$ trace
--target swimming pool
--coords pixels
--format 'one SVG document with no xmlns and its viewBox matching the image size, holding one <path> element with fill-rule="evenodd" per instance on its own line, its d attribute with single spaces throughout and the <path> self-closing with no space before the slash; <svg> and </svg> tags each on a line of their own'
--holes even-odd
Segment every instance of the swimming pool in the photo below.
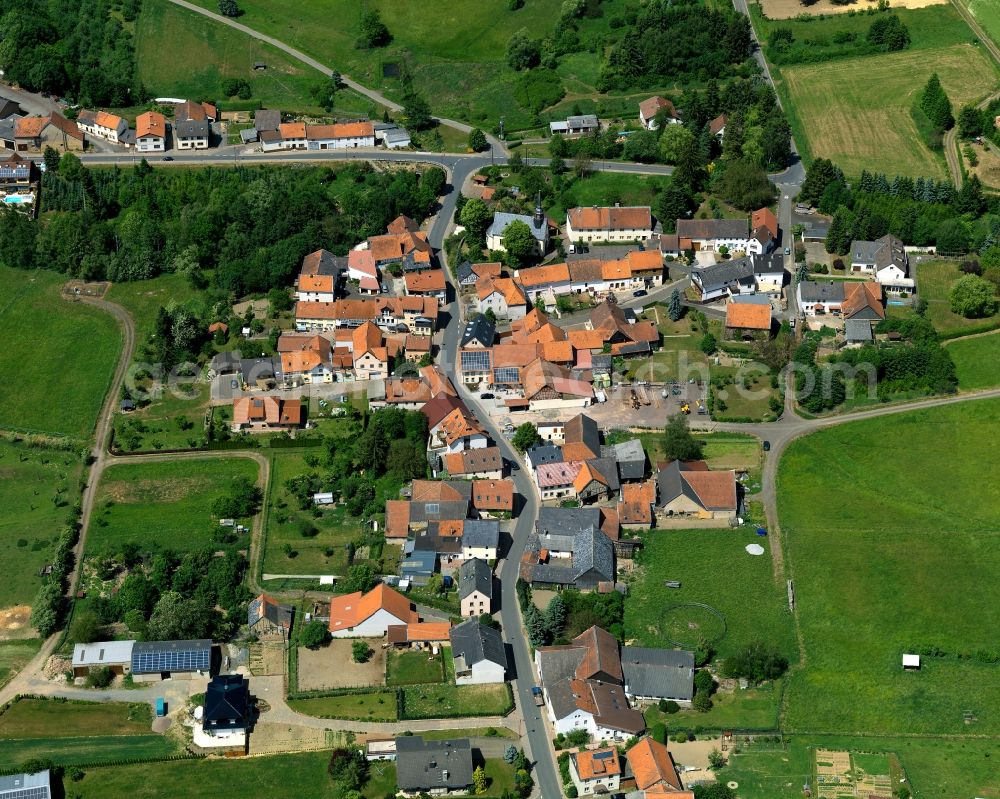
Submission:
<svg viewBox="0 0 1000 799">
<path fill-rule="evenodd" d="M 10 205 L 27 204 L 34 204 L 34 195 L 29 195 L 11 194 L 13 195 L 8 195 L 3 198 L 3 202 Z"/>
</svg>

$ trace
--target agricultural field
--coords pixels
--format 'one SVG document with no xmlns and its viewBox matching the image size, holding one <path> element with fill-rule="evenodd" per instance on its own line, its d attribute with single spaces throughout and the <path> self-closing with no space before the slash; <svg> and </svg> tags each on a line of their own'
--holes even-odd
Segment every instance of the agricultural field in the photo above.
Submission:
<svg viewBox="0 0 1000 799">
<path fill-rule="evenodd" d="M 200 548 L 210 543 L 218 526 L 211 509 L 213 501 L 226 493 L 234 478 L 243 477 L 254 482 L 258 479 L 258 466 L 252 459 L 234 456 L 223 458 L 189 459 L 159 462 L 114 464 L 105 470 L 97 493 L 94 514 L 87 541 L 87 555 L 111 555 L 119 552 L 124 543 L 135 541 L 151 549 L 168 548 L 180 553 Z"/>
<path fill-rule="evenodd" d="M 1000 326 L 1000 314 L 987 319 L 967 319 L 951 311 L 949 295 L 951 288 L 961 275 L 958 263 L 951 261 L 931 261 L 917 264 L 917 273 L 919 296 L 928 302 L 927 315 L 938 332 L 947 337 L 952 337 L 994 328 Z"/>
<path fill-rule="evenodd" d="M 1000 7 L 991 0 L 958 0 L 969 11 L 993 42 L 1000 44 Z"/>
<path fill-rule="evenodd" d="M 982 470 L 993 461 L 993 433 L 1000 422 L 1000 400 L 982 400 L 841 425 L 794 442 L 785 454 L 778 477 L 777 493 L 790 575 L 795 581 L 798 620 L 804 642 L 804 665 L 787 677 L 785 729 L 880 734 L 998 734 L 1000 719 L 992 711 L 1000 702 L 1000 677 L 994 630 L 1000 622 L 1000 598 L 994 576 L 1000 567 L 997 531 L 1000 527 L 1000 486 Z M 923 654 L 921 671 L 903 673 L 900 659 L 904 652 Z M 941 457 L 947 453 L 948 481 L 942 485 Z"/>
<path fill-rule="evenodd" d="M 947 178 L 944 159 L 923 144 L 910 113 L 911 104 L 932 73 L 937 73 L 955 108 L 983 98 L 997 87 L 997 66 L 974 42 L 973 35 L 956 10 L 947 4 L 896 12 L 909 29 L 912 43 L 905 51 L 783 66 L 774 73 L 780 91 L 792 104 L 791 120 L 795 136 L 808 156 L 832 158 L 850 177 L 873 167 L 886 174 Z M 867 15 L 839 16 L 821 19 L 766 22 L 756 19 L 765 41 L 773 27 L 789 28 L 798 41 L 821 38 L 828 41 L 841 32 L 858 34 L 868 28 L 873 18 Z"/>
<path fill-rule="evenodd" d="M 825 736 L 805 735 L 785 737 L 783 744 L 764 742 L 742 747 L 740 753 L 731 757 L 729 765 L 719 772 L 719 780 L 738 782 L 740 799 L 796 799 L 802 796 L 802 785 L 811 783 L 815 795 L 815 763 L 817 750 L 846 750 L 851 752 L 852 759 L 858 766 L 881 768 L 888 761 L 892 776 L 897 780 L 904 776 L 915 797 L 990 796 L 1000 791 L 1000 781 L 991 760 L 1000 755 L 1000 744 L 995 740 Z"/>
<path fill-rule="evenodd" d="M 960 390 L 967 391 L 996 387 L 1000 384 L 1000 333 L 994 332 L 988 334 L 946 343 L 946 348 L 955 363 Z"/>
<path fill-rule="evenodd" d="M 251 85 L 253 101 L 259 101 L 263 106 L 304 113 L 325 113 L 315 102 L 310 93 L 312 88 L 326 80 L 321 73 L 273 47 L 243 33 L 171 4 L 168 0 L 151 0 L 143 3 L 140 16 L 136 23 L 136 56 L 140 78 L 154 96 L 227 99 L 222 95 L 222 84 L 228 78 L 244 79 Z M 347 116 L 361 114 L 381 116 L 381 107 L 350 90 L 338 92 L 336 112 Z M 266 70 L 256 71 L 251 66 L 259 60 L 267 64 Z"/>
<path fill-rule="evenodd" d="M 4 555 L 0 560 L 0 609 L 29 603 L 39 587 L 39 570 L 50 561 L 56 541 L 79 497 L 79 484 L 83 469 L 82 460 L 76 452 L 33 448 L 0 441 L 0 524 L 0 534 Z"/>
<path fill-rule="evenodd" d="M 157 799 L 164 796 L 214 796 L 225 795 L 266 796 L 270 799 L 298 799 L 307 796 L 317 799 L 331 799 L 339 794 L 327 773 L 330 752 L 317 751 L 230 760 L 218 759 L 180 761 L 88 769 L 82 781 L 72 784 L 72 791 L 82 799 L 101 799 L 112 796 L 128 796 L 134 799 Z M 370 781 L 363 790 L 364 799 L 382 799 L 395 785 L 395 769 L 391 764 L 380 764 L 381 774 L 373 768 Z"/>
<path fill-rule="evenodd" d="M 0 768 L 6 769 L 14 767 L 28 759 L 40 757 L 50 758 L 59 765 L 67 765 L 135 758 L 155 758 L 175 754 L 178 750 L 176 740 L 151 732 L 151 713 L 147 704 L 95 703 L 37 699 L 21 699 L 8 708 L 0 717 Z"/>
<path fill-rule="evenodd" d="M 812 16 L 865 11 L 876 7 L 874 0 L 866 0 L 844 4 L 838 4 L 830 0 L 819 0 L 809 5 L 806 10 L 800 0 L 760 0 L 760 5 L 767 17 L 773 20 L 786 20 L 808 14 Z M 892 4 L 893 8 L 915 9 L 944 3 L 946 0 L 896 0 Z"/>
<path fill-rule="evenodd" d="M 42 643 L 40 639 L 0 640 L 0 688 L 4 685 L 10 678 L 24 667 L 38 651 Z"/>
<path fill-rule="evenodd" d="M 30 272 L 0 267 L 0 337 L 5 342 L 0 358 L 0 384 L 10 388 L 6 401 L 0 407 L 0 426 L 87 439 L 92 432 L 115 368 L 122 338 L 117 323 L 110 315 L 82 303 L 63 300 L 59 294 L 66 277 L 54 272 L 37 271 Z"/>
</svg>

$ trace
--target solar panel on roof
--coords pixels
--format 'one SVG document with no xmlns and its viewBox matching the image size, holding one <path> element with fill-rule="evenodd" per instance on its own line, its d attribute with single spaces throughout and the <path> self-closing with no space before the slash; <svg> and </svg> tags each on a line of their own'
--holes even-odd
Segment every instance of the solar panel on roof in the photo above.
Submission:
<svg viewBox="0 0 1000 799">
<path fill-rule="evenodd" d="M 131 667 L 133 673 L 149 673 L 199 671 L 209 671 L 211 663 L 211 647 L 194 647 L 171 649 L 152 649 L 148 651 L 144 651 L 134 648 Z"/>
<path fill-rule="evenodd" d="M 499 367 L 494 370 L 494 382 L 499 383 L 517 383 L 519 379 L 519 369 L 516 367 Z"/>
<path fill-rule="evenodd" d="M 19 789 L 9 792 L 0 792 L 0 799 L 50 799 L 51 795 L 48 787 L 41 786 L 35 787 Z"/>
<path fill-rule="evenodd" d="M 474 351 L 464 352 L 461 352 L 461 366 L 463 371 L 471 372 L 476 371 L 481 372 L 488 371 L 490 367 L 490 353 L 487 351 Z"/>
</svg>

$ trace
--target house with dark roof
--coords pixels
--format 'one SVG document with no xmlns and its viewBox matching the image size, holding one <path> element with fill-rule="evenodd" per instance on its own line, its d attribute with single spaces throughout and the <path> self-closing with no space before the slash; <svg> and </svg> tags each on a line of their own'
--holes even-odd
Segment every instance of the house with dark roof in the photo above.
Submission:
<svg viewBox="0 0 1000 799">
<path fill-rule="evenodd" d="M 12 99 L 0 95 L 0 119 L 5 119 L 11 116 L 17 115 L 21 115 L 22 111 L 18 103 Z"/>
<path fill-rule="evenodd" d="M 505 251 L 503 237 L 509 225 L 515 222 L 523 223 L 528 227 L 535 241 L 538 255 L 544 256 L 548 248 L 549 238 L 549 228 L 548 223 L 540 204 L 536 205 L 535 213 L 531 216 L 497 211 L 490 226 L 486 232 L 488 249 L 501 252 Z"/>
<path fill-rule="evenodd" d="M 473 759 L 470 739 L 425 740 L 418 735 L 396 737 L 396 763 L 397 785 L 401 793 L 406 796 L 428 793 L 433 795 L 468 794 L 472 789 Z"/>
<path fill-rule="evenodd" d="M 504 462 L 499 447 L 494 446 L 464 450 L 459 452 L 442 454 L 441 463 L 443 470 L 453 477 L 487 479 L 499 479 L 503 477 L 504 469 Z"/>
<path fill-rule="evenodd" d="M 477 618 L 471 618 L 452 628 L 450 635 L 454 665 L 456 684 L 490 684 L 503 683 L 506 678 L 508 661 L 505 646 L 500 632 L 492 627 L 481 624 Z"/>
<path fill-rule="evenodd" d="M 525 456 L 526 461 L 529 471 L 534 477 L 539 466 L 549 463 L 561 463 L 564 461 L 562 448 L 553 444 L 546 444 L 542 443 L 535 446 L 526 451 Z"/>
<path fill-rule="evenodd" d="M 477 617 L 484 613 L 492 613 L 494 609 L 494 578 L 492 569 L 487 561 L 479 558 L 471 558 L 463 561 L 458 573 L 458 584 L 460 604 L 460 612 L 463 617 Z"/>
<path fill-rule="evenodd" d="M 617 462 L 619 477 L 622 482 L 631 481 L 640 481 L 644 479 L 647 473 L 647 457 L 640 439 L 630 439 L 611 445 L 605 445 L 601 447 L 601 458 L 606 459 L 611 459 Z"/>
<path fill-rule="evenodd" d="M 710 471 L 704 461 L 683 461 L 673 460 L 659 469 L 657 475 L 657 501 L 660 512 L 667 516 L 688 516 L 701 519 L 735 520 L 741 503 L 734 470 Z"/>
<path fill-rule="evenodd" d="M 915 288 L 915 282 L 909 275 L 909 262 L 903 243 L 898 237 L 888 234 L 874 241 L 856 240 L 851 243 L 851 273 L 873 276 L 888 294 L 912 293 Z"/>
<path fill-rule="evenodd" d="M 248 678 L 238 674 L 215 676 L 206 687 L 200 731 L 211 740 L 206 742 L 196 729 L 195 742 L 202 746 L 241 746 L 245 744 L 246 736 L 252 723 L 252 705 Z"/>
<path fill-rule="evenodd" d="M 535 664 L 540 676 L 548 716 L 557 734 L 584 728 L 595 739 L 623 740 L 640 733 L 646 728 L 642 714 L 630 706 L 624 688 L 624 679 L 618 641 L 608 632 L 595 626 L 575 637 L 570 645 L 538 647 L 535 651 Z"/>
<path fill-rule="evenodd" d="M 493 346 L 496 335 L 496 325 L 484 314 L 478 314 L 467 322 L 462 334 L 459 346 L 463 349 L 485 349 Z"/>
<path fill-rule="evenodd" d="M 559 134 L 567 137 L 584 135 L 600 129 L 600 123 L 598 117 L 592 114 L 584 114 L 582 115 L 571 115 L 564 120 L 554 121 L 550 122 L 550 134 L 554 135 Z"/>
<path fill-rule="evenodd" d="M 566 529 L 560 532 L 547 531 L 539 533 L 537 528 L 528 537 L 520 566 L 520 577 L 537 588 L 575 588 L 582 591 L 595 590 L 603 583 L 614 583 L 616 576 L 614 543 L 598 526 L 591 526 Z M 597 509 L 591 509 L 596 511 L 598 520 L 601 512 Z"/>
<path fill-rule="evenodd" d="M 621 657 L 626 695 L 632 700 L 647 701 L 672 700 L 682 704 L 690 704 L 694 694 L 693 681 L 695 669 L 693 653 L 688 651 L 624 646 L 621 652 Z"/>
<path fill-rule="evenodd" d="M 585 414 L 581 413 L 566 422 L 563 428 L 563 457 L 565 461 L 585 460 L 601 457 L 600 431 L 595 420 Z"/>
<path fill-rule="evenodd" d="M 461 546 L 462 558 L 466 560 L 476 558 L 486 561 L 496 560 L 498 556 L 499 538 L 499 521 L 486 519 L 466 519 L 463 524 L 463 529 L 461 537 Z"/>
<path fill-rule="evenodd" d="M 294 607 L 287 605 L 283 605 L 267 595 L 262 593 L 249 602 L 248 609 L 248 628 L 250 633 L 262 639 L 271 639 L 286 640 L 289 633 L 294 615 Z"/>
<path fill-rule="evenodd" d="M 210 123 L 206 118 L 198 119 L 189 118 L 181 120 L 175 118 L 173 125 L 175 147 L 179 150 L 194 149 L 207 149 L 210 143 L 211 127 Z"/>
</svg>

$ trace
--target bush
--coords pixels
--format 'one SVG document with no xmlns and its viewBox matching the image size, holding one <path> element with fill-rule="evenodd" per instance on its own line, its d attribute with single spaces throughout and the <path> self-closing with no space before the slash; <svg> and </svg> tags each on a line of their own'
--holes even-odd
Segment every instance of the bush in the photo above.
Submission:
<svg viewBox="0 0 1000 799">
<path fill-rule="evenodd" d="M 656 741 L 663 744 L 667 744 L 667 733 L 666 726 L 662 723 L 657 723 L 652 726 L 650 730 L 650 736 Z"/>
<path fill-rule="evenodd" d="M 780 655 L 773 646 L 759 641 L 755 641 L 744 646 L 733 655 L 725 660 L 723 668 L 724 676 L 731 678 L 743 678 L 755 683 L 776 679 L 782 675 L 788 668 L 788 660 Z"/>
<path fill-rule="evenodd" d="M 372 654 L 372 650 L 368 644 L 364 641 L 355 641 L 352 645 L 352 658 L 357 663 L 363 663 L 368 661 Z"/>
<path fill-rule="evenodd" d="M 666 714 L 676 714 L 681 709 L 678 703 L 672 700 L 661 699 L 658 704 L 658 707 L 660 711 Z"/>
<path fill-rule="evenodd" d="M 713 707 L 713 703 L 710 694 L 706 692 L 698 692 L 691 703 L 694 709 L 700 712 L 708 712 Z"/>
<path fill-rule="evenodd" d="M 577 799 L 578 795 L 578 789 L 573 785 L 568 785 L 565 790 L 565 794 L 568 799 Z"/>
<path fill-rule="evenodd" d="M 677 743 L 683 743 L 687 742 L 688 738 L 688 733 L 685 731 L 680 731 L 674 734 L 673 740 Z"/>
<path fill-rule="evenodd" d="M 997 309 L 996 293 L 993 284 L 989 281 L 975 274 L 967 274 L 957 280 L 953 286 L 949 295 L 951 311 L 967 318 L 983 318 L 993 315 Z"/>
<path fill-rule="evenodd" d="M 304 626 L 300 632 L 299 637 L 299 644 L 311 649 L 316 649 L 327 641 L 328 633 L 327 626 L 322 622 L 314 619 Z"/>
</svg>

